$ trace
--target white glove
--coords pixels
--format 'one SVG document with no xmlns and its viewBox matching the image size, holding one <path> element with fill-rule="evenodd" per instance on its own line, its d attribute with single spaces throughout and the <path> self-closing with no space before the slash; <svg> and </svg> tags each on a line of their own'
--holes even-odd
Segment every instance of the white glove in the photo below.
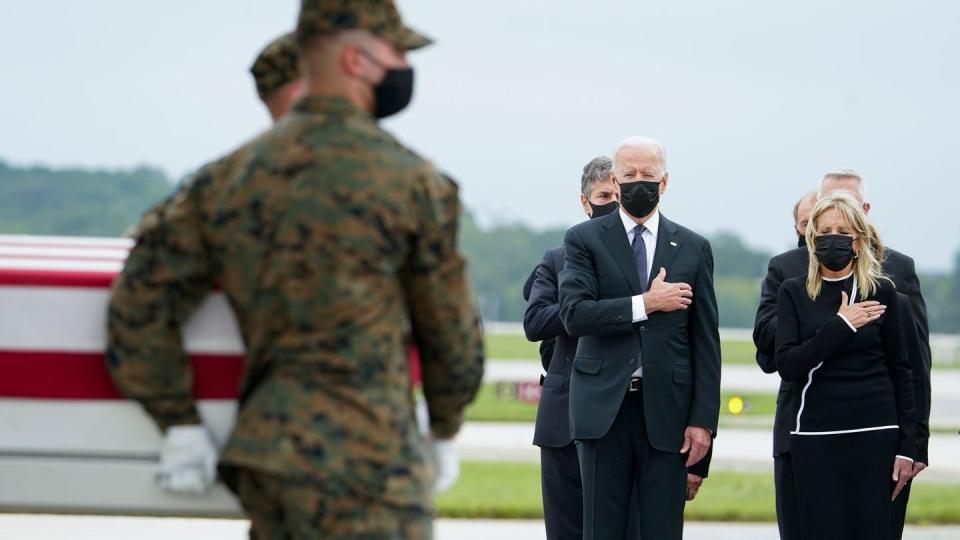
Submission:
<svg viewBox="0 0 960 540">
<path fill-rule="evenodd" d="M 417 396 L 415 399 L 415 415 L 418 431 L 422 436 L 426 437 L 430 434 L 429 423 L 429 413 L 426 401 L 422 396 Z"/>
<path fill-rule="evenodd" d="M 205 493 L 211 489 L 216 479 L 216 467 L 218 455 L 209 432 L 203 425 L 180 425 L 169 427 L 161 447 L 159 468 L 155 476 L 155 481 L 161 488 L 177 494 L 194 495 Z"/>
<path fill-rule="evenodd" d="M 453 439 L 439 439 L 431 438 L 428 442 L 434 462 L 436 466 L 436 477 L 433 489 L 434 495 L 438 495 L 444 492 L 453 486 L 456 482 L 460 474 L 459 456 Z"/>
</svg>

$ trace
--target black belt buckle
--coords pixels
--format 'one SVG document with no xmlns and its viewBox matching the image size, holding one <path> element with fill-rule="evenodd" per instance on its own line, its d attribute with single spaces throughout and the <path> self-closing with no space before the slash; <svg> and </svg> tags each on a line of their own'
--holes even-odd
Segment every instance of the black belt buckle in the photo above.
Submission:
<svg viewBox="0 0 960 540">
<path fill-rule="evenodd" d="M 634 392 L 642 390 L 642 377 L 631 377 L 628 387 L 628 392 Z"/>
</svg>

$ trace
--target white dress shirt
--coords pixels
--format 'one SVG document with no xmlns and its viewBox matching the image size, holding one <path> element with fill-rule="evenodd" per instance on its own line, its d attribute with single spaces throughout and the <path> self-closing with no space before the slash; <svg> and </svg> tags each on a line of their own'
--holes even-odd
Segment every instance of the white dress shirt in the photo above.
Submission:
<svg viewBox="0 0 960 540">
<path fill-rule="evenodd" d="M 660 217 L 659 210 L 655 210 L 643 225 L 646 229 L 642 234 L 646 250 L 646 261 L 647 265 L 646 272 L 649 281 L 653 276 L 653 262 L 656 248 Z M 632 297 L 632 318 L 633 322 L 639 322 L 647 320 L 647 315 L 644 302 L 642 295 L 637 295 Z M 628 244 L 632 245 L 637 224 L 621 207 L 618 211 L 623 225 L 626 231 Z M 644 288 L 647 284 L 641 284 Z"/>
<path fill-rule="evenodd" d="M 646 273 L 648 280 L 652 278 L 653 264 L 659 228 L 659 210 L 655 210 L 653 214 L 643 224 L 645 228 L 642 235 L 646 251 Z M 632 319 L 633 323 L 644 321 L 648 318 L 645 308 L 644 300 L 642 295 L 636 295 L 631 298 L 632 302 Z M 619 211 L 620 217 L 627 234 L 628 243 L 632 245 L 637 224 L 621 207 Z M 642 377 L 643 369 L 642 365 L 631 375 L 635 377 Z M 646 283 L 642 283 L 641 287 L 646 287 Z"/>
</svg>

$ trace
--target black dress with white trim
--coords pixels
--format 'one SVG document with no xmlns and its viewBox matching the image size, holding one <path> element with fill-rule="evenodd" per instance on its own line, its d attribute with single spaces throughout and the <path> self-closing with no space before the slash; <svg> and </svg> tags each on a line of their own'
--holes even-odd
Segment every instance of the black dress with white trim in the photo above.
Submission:
<svg viewBox="0 0 960 540">
<path fill-rule="evenodd" d="M 803 383 L 801 403 L 791 434 L 791 449 L 803 539 L 896 538 L 891 524 L 891 477 L 895 455 L 913 459 L 915 424 L 911 375 L 902 337 L 900 310 L 893 284 L 881 279 L 879 290 L 864 299 L 853 275 L 837 280 L 824 280 L 820 295 L 812 301 L 806 291 L 806 277 L 787 279 L 779 290 L 775 361 L 782 379 Z M 874 299 L 886 306 L 886 312 L 877 320 L 857 329 L 837 313 L 845 291 L 851 303 Z"/>
</svg>

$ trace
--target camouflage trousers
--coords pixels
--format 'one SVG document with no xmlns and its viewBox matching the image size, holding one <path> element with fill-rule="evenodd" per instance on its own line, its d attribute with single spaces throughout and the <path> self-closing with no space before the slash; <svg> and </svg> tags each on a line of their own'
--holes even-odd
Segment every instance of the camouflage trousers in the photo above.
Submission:
<svg viewBox="0 0 960 540">
<path fill-rule="evenodd" d="M 423 509 L 396 508 L 365 496 L 358 496 L 345 487 L 328 482 L 321 484 L 287 478 L 246 468 L 235 469 L 234 490 L 251 522 L 250 540 L 430 540 L 432 536 L 432 516 Z"/>
</svg>

